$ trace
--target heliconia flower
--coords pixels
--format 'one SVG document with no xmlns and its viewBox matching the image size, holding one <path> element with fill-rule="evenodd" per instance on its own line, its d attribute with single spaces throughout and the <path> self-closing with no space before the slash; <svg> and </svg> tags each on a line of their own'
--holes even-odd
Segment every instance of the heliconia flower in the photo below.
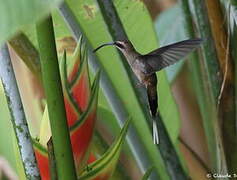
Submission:
<svg viewBox="0 0 237 180">
<path fill-rule="evenodd" d="M 78 176 L 84 179 L 105 180 L 111 177 L 113 171 L 117 163 L 121 148 L 122 142 L 126 133 L 128 124 L 123 128 L 121 135 L 117 139 L 117 140 L 101 158 L 95 161 L 95 156 L 90 151 L 90 146 L 92 139 L 95 126 L 97 105 L 98 97 L 100 73 L 97 73 L 92 86 L 90 86 L 90 82 L 88 72 L 86 48 L 80 39 L 74 55 L 72 59 L 73 65 L 70 72 L 67 72 L 66 54 L 64 53 L 62 64 L 61 73 L 65 106 L 68 124 L 70 131 L 70 136 L 74 160 Z M 46 107 L 41 126 L 41 132 L 39 137 L 39 141 L 34 140 L 34 144 L 36 157 L 39 166 L 41 177 L 44 180 L 50 179 L 49 163 L 47 149 L 47 142 L 51 136 L 51 132 L 49 122 L 47 110 L 47 105 Z M 85 167 L 89 167 L 91 171 L 86 170 Z M 91 166 L 87 164 L 91 162 Z"/>
<path fill-rule="evenodd" d="M 78 172 L 87 164 L 90 143 L 92 139 L 95 124 L 96 116 L 96 111 L 98 95 L 99 83 L 99 73 L 96 77 L 92 87 L 90 85 L 87 63 L 87 57 L 86 53 L 85 48 L 79 40 L 78 46 L 72 59 L 73 65 L 72 71 L 67 74 L 66 58 L 66 54 L 64 54 L 62 62 L 61 74 L 63 87 L 65 106 L 68 124 L 70 128 L 70 133 L 71 141 L 73 152 L 76 168 Z M 45 171 L 45 169 L 48 169 L 47 156 L 46 144 L 51 135 L 49 123 L 46 110 L 45 115 L 42 121 L 40 137 L 41 148 L 36 150 L 36 154 L 37 160 L 45 164 L 45 168 L 39 170 Z M 41 178 L 43 179 L 47 179 L 46 176 L 48 177 L 50 173 L 42 173 L 46 175 Z"/>
<path fill-rule="evenodd" d="M 61 73 L 63 88 L 64 94 L 64 98 L 65 106 L 67 114 L 67 119 L 69 126 L 71 126 L 77 121 L 78 121 L 80 116 L 87 108 L 91 94 L 91 90 L 89 77 L 88 72 L 87 52 L 80 39 L 80 40 L 74 54 L 72 59 L 71 59 L 74 64 L 72 69 L 69 73 L 69 75 L 68 76 L 66 61 L 66 53 L 64 53 L 62 64 Z"/>
<path fill-rule="evenodd" d="M 96 76 L 96 78 L 92 87 L 91 97 L 92 97 L 90 101 L 89 102 L 87 110 L 83 113 L 79 120 L 74 125 L 70 126 L 70 131 L 71 141 L 74 157 L 75 162 L 77 170 L 80 171 L 86 164 L 89 157 L 89 151 L 90 142 L 91 142 L 94 130 L 96 115 L 96 111 L 98 95 L 99 85 L 98 87 L 99 81 L 99 76 Z"/>
</svg>

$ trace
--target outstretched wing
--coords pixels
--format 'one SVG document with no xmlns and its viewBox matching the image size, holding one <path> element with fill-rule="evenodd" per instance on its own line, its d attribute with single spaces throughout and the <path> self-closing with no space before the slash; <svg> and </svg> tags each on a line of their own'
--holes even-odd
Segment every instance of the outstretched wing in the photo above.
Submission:
<svg viewBox="0 0 237 180">
<path fill-rule="evenodd" d="M 162 69 L 177 62 L 179 60 L 183 58 L 198 47 L 202 42 L 202 39 L 192 39 L 188 40 L 182 41 L 176 43 L 165 46 L 155 50 L 147 54 L 142 56 L 143 62 L 139 62 L 143 64 L 143 68 L 141 69 L 144 73 L 149 74 L 153 73 Z"/>
</svg>

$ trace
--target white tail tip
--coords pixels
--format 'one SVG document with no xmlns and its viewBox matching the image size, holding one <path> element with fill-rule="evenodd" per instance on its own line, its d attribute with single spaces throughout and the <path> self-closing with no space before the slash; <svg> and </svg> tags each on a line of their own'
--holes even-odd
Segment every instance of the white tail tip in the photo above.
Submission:
<svg viewBox="0 0 237 180">
<path fill-rule="evenodd" d="M 159 137 L 158 132 L 157 125 L 155 120 L 153 120 L 153 143 L 155 144 L 159 144 Z"/>
</svg>

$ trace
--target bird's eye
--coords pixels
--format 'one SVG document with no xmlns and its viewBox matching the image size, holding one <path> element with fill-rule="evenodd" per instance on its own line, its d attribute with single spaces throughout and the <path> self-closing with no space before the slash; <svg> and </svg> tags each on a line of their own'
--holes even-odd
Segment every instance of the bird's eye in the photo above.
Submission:
<svg viewBox="0 0 237 180">
<path fill-rule="evenodd" d="M 124 48 L 123 44 L 119 43 L 116 43 L 116 46 L 122 49 L 124 49 Z"/>
</svg>

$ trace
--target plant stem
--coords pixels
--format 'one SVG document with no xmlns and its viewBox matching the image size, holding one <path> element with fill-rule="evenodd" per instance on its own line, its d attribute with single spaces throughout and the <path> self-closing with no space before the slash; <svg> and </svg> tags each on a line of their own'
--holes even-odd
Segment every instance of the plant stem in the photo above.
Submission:
<svg viewBox="0 0 237 180">
<path fill-rule="evenodd" d="M 32 144 L 31 142 L 31 138 L 26 119 L 22 103 L 17 85 L 17 84 L 9 53 L 7 45 L 6 44 L 1 47 L 0 52 L 0 74 L 8 104 L 9 109 L 11 114 L 11 118 L 14 130 L 16 136 L 17 142 L 25 173 L 27 179 L 40 179 L 39 171 L 37 165 Z"/>
<path fill-rule="evenodd" d="M 62 88 L 60 77 L 58 61 L 55 41 L 54 34 L 53 24 L 51 16 L 42 21 L 37 24 L 37 34 L 40 52 L 41 66 L 43 83 L 45 90 L 46 97 L 48 108 L 49 117 L 54 147 L 54 151 L 58 176 L 58 178 L 63 180 L 68 179 L 73 180 L 77 178 L 74 163 L 71 145 L 70 141 L 69 130 L 67 125 L 67 121 L 64 103 Z"/>
</svg>

